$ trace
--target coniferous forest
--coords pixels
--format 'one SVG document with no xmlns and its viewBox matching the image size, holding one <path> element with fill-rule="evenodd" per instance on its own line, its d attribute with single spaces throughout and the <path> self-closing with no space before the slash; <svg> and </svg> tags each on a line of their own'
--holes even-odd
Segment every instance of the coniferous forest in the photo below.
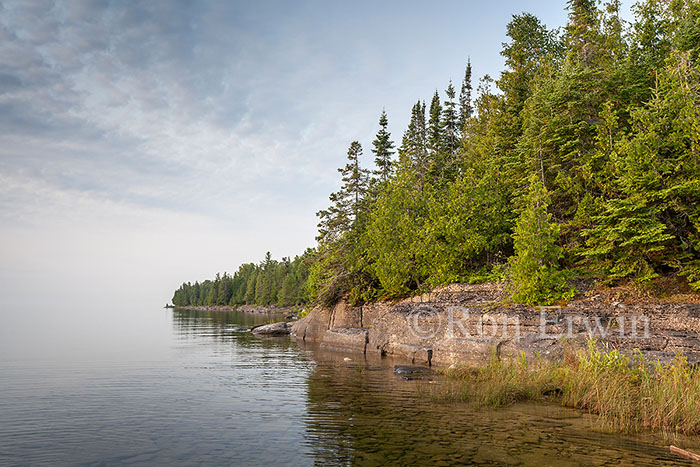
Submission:
<svg viewBox="0 0 700 467">
<path fill-rule="evenodd" d="M 226 305 L 234 306 L 247 304 L 265 306 L 277 305 L 282 306 L 293 306 L 308 303 L 308 293 L 306 287 L 310 260 L 312 253 L 310 249 L 301 256 L 297 256 L 292 260 L 286 257 L 279 261 L 273 260 L 268 252 L 263 261 L 259 264 L 250 263 L 241 265 L 233 275 L 223 274 L 217 274 L 214 280 L 206 280 L 201 283 L 184 283 L 175 293 L 172 300 L 174 305 L 183 306 Z"/>
<path fill-rule="evenodd" d="M 339 170 L 343 186 L 330 196 L 330 206 L 318 213 L 320 221 L 316 248 L 293 260 L 275 261 L 268 256 L 260 265 L 244 264 L 234 276 L 223 275 L 201 284 L 184 284 L 174 295 L 173 304 L 330 304 L 345 296 L 355 303 L 405 296 L 442 284 L 506 279 L 514 302 L 543 305 L 574 296 L 571 278 L 592 276 L 607 282 L 630 280 L 643 284 L 659 276 L 676 275 L 700 290 L 700 3 L 696 0 L 644 0 L 633 6 L 635 20 L 630 24 L 620 18 L 620 1 L 569 0 L 567 26 L 552 31 L 529 13 L 513 15 L 502 50 L 506 68 L 496 80 L 486 75 L 474 83 L 468 60 L 462 81 L 413 104 L 410 122 L 397 146 L 388 131 L 388 115 L 381 113 L 378 132 L 370 147 L 375 166 L 363 167 L 363 146 L 356 140 L 350 144 L 345 165 Z"/>
</svg>

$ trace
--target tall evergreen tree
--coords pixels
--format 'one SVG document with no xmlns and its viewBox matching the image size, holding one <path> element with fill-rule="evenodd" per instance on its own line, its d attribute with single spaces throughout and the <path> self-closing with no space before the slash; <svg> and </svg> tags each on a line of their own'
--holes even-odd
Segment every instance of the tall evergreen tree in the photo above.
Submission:
<svg viewBox="0 0 700 467">
<path fill-rule="evenodd" d="M 394 153 L 394 143 L 388 130 L 388 120 L 386 112 L 383 110 L 379 120 L 380 128 L 376 135 L 373 145 L 372 152 L 375 157 L 375 164 L 377 168 L 374 172 L 381 182 L 386 182 L 392 174 L 393 168 L 393 164 L 392 157 Z"/>
<path fill-rule="evenodd" d="M 459 98 L 459 116 L 458 125 L 459 135 L 463 137 L 465 133 L 465 127 L 468 120 L 473 116 L 472 93 L 472 68 L 470 59 L 468 59 L 464 78 L 462 82 Z"/>
<path fill-rule="evenodd" d="M 437 89 L 433 96 L 429 110 L 429 117 L 427 131 L 427 141 L 426 143 L 429 156 L 433 161 L 437 159 L 442 147 L 442 132 L 441 119 L 442 109 L 439 95 Z"/>
<path fill-rule="evenodd" d="M 429 161 L 426 142 L 427 138 L 425 115 L 425 104 L 419 100 L 412 108 L 411 117 L 408 128 L 404 133 L 401 146 L 399 149 L 399 164 L 404 167 L 411 167 L 418 174 L 421 181 L 423 180 L 429 169 Z"/>
<path fill-rule="evenodd" d="M 451 160 L 456 153 L 459 145 L 458 124 L 458 116 L 455 99 L 455 90 L 451 81 L 450 81 L 446 90 L 446 99 L 443 104 L 442 119 L 441 123 L 442 127 L 442 146 L 445 153 Z"/>
<path fill-rule="evenodd" d="M 587 66 L 592 66 L 599 50 L 600 18 L 596 0 L 569 0 L 567 4 L 569 11 L 569 21 L 566 28 L 566 42 L 570 57 L 581 61 Z"/>
<path fill-rule="evenodd" d="M 343 185 L 340 190 L 330 195 L 331 206 L 325 210 L 320 211 L 316 214 L 320 218 L 318 242 L 334 241 L 338 240 L 349 231 L 358 218 L 362 202 L 369 186 L 369 170 L 362 168 L 360 164 L 360 158 L 362 154 L 362 146 L 358 141 L 352 141 L 347 153 L 347 161 L 346 166 L 337 170 L 341 173 Z"/>
<path fill-rule="evenodd" d="M 506 110 L 510 114 L 517 115 L 522 109 L 531 92 L 532 81 L 546 61 L 557 61 L 562 52 L 556 33 L 547 29 L 534 14 L 524 13 L 519 15 L 514 15 L 505 32 L 511 41 L 502 44 L 503 48 L 500 54 L 504 57 L 507 69 L 503 71 L 497 85 L 503 92 Z"/>
</svg>

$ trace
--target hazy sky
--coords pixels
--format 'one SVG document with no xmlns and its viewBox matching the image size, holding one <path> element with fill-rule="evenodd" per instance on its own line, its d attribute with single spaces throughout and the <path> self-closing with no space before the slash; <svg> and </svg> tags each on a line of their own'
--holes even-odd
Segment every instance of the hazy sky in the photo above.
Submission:
<svg viewBox="0 0 700 467">
<path fill-rule="evenodd" d="M 315 243 L 316 211 L 326 206 L 328 194 L 339 186 L 336 168 L 343 164 L 349 142 L 359 139 L 368 157 L 382 107 L 387 111 L 393 138 L 399 142 L 415 100 L 429 99 L 436 88 L 443 94 L 450 78 L 459 86 L 469 56 L 477 79 L 486 72 L 497 78 L 504 62 L 499 54 L 510 15 L 529 10 L 551 28 L 565 24 L 564 0 L 531 2 L 514 1 L 377 2 L 295 1 L 145 2 L 81 1 L 49 2 L 0 0 L 0 304 L 133 300 L 164 304 L 181 281 L 209 278 L 219 271 L 234 271 L 241 262 L 259 261 L 268 249 L 276 257 L 298 254 Z"/>
</svg>

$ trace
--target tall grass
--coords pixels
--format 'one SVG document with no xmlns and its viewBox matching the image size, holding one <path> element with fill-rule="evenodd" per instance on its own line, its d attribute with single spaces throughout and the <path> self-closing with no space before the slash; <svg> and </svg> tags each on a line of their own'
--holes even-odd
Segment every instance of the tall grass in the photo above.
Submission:
<svg viewBox="0 0 700 467">
<path fill-rule="evenodd" d="M 631 358 L 615 350 L 600 349 L 593 341 L 584 349 L 567 355 L 562 362 L 550 362 L 539 358 L 529 363 L 524 356 L 514 359 L 501 359 L 494 353 L 487 365 L 480 367 L 459 367 L 446 370 L 447 378 L 442 386 L 428 394 L 435 399 L 468 401 L 480 406 L 496 407 L 527 400 L 552 400 L 599 415 L 601 425 L 610 430 L 628 432 L 650 429 L 693 435 L 700 434 L 700 370 L 689 365 L 684 357 L 676 357 L 670 364 L 649 363 L 638 353 Z"/>
<path fill-rule="evenodd" d="M 480 406 L 497 407 L 510 404 L 516 402 L 544 398 L 558 392 L 558 382 L 556 377 L 557 367 L 541 359 L 534 363 L 530 363 L 522 356 L 518 359 L 499 359 L 496 353 L 492 352 L 491 358 L 485 367 L 471 367 L 461 366 L 447 370 L 447 378 L 441 387 L 431 393 L 431 397 L 438 399 L 458 400 L 471 402 Z"/>
</svg>

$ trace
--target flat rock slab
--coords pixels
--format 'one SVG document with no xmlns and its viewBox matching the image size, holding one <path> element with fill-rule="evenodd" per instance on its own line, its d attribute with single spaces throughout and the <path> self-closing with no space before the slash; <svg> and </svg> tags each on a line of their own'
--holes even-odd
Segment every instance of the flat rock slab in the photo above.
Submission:
<svg viewBox="0 0 700 467">
<path fill-rule="evenodd" d="M 291 324 L 286 322 L 280 322 L 271 324 L 257 326 L 251 329 L 252 333 L 258 335 L 274 336 L 278 336 L 289 335 L 291 332 Z"/>
<path fill-rule="evenodd" d="M 368 332 L 367 329 L 362 328 L 342 327 L 329 329 L 324 335 L 320 347 L 328 350 L 345 351 L 356 351 L 365 352 Z"/>
</svg>

